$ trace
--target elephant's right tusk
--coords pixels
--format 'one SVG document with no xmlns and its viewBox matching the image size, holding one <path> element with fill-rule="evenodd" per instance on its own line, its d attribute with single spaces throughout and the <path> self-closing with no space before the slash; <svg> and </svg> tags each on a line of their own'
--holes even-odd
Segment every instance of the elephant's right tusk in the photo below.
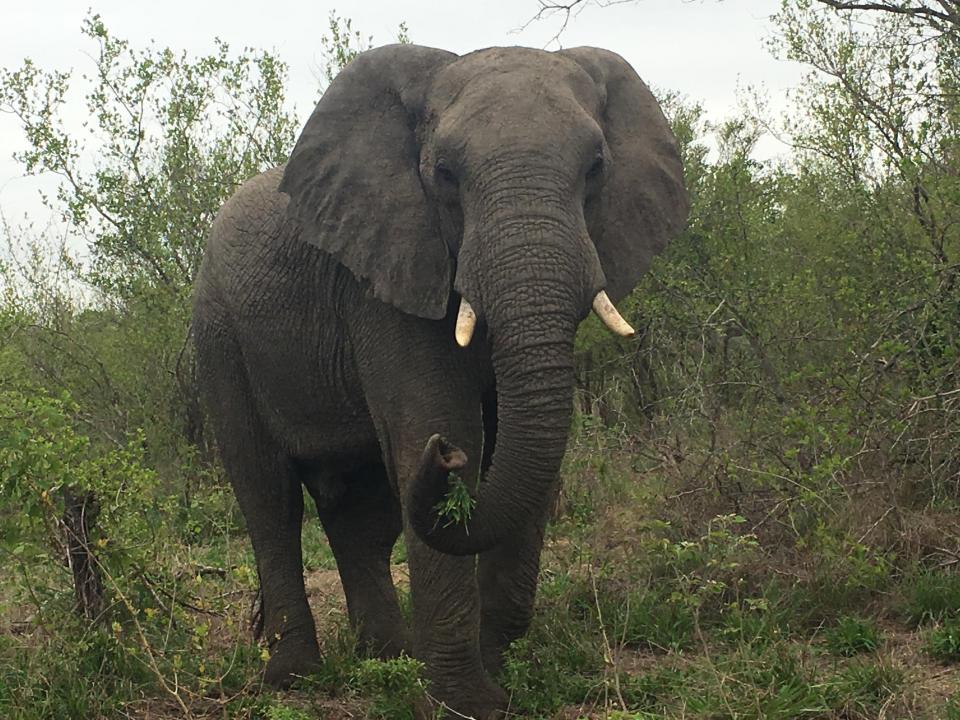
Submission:
<svg viewBox="0 0 960 720">
<path fill-rule="evenodd" d="M 470 344 L 474 331 L 477 319 L 474 311 L 468 301 L 462 297 L 457 320 L 455 334 L 456 340 L 459 346 L 466 347 Z"/>
<path fill-rule="evenodd" d="M 596 296 L 592 306 L 594 311 L 607 327 L 615 334 L 624 337 L 629 337 L 635 335 L 635 330 L 624 320 L 608 297 L 605 291 L 601 290 Z"/>
</svg>

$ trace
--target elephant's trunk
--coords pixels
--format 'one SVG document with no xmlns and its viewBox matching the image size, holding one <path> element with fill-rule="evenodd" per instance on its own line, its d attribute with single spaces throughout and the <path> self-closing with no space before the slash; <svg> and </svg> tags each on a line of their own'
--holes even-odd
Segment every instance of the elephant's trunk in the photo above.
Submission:
<svg viewBox="0 0 960 720">
<path fill-rule="evenodd" d="M 495 276 L 482 281 L 482 307 L 488 328 L 497 392 L 497 434 L 492 463 L 476 495 L 476 502 L 467 522 L 453 522 L 437 515 L 435 508 L 449 490 L 448 474 L 464 466 L 465 458 L 457 448 L 435 435 L 427 445 L 409 500 L 413 528 L 432 548 L 456 555 L 474 554 L 490 549 L 545 513 L 561 466 L 570 425 L 574 382 L 573 363 L 573 340 L 577 324 L 588 308 L 595 267 L 586 272 L 583 248 L 587 233 L 575 219 L 539 217 L 532 221 L 499 217 L 496 227 L 514 240 L 491 244 L 483 266 L 497 268 Z M 470 485 L 474 478 L 463 478 Z"/>
</svg>

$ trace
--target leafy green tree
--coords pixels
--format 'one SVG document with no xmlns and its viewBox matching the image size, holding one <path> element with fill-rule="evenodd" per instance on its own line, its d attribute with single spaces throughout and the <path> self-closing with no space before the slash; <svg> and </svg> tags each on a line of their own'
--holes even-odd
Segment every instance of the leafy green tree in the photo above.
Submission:
<svg viewBox="0 0 960 720">
<path fill-rule="evenodd" d="M 284 106 L 285 65 L 269 53 L 249 51 L 234 56 L 225 42 L 217 41 L 214 53 L 194 59 L 166 48 L 137 49 L 110 34 L 99 15 L 91 15 L 83 24 L 83 34 L 97 45 L 94 71 L 83 78 L 90 84 L 85 99 L 86 113 L 91 119 L 82 136 L 71 135 L 61 117 L 72 79 L 68 72 L 44 72 L 28 59 L 20 69 L 0 74 L 0 106 L 19 118 L 30 147 L 16 155 L 28 172 L 51 172 L 63 180 L 50 203 L 88 244 L 92 257 L 91 267 L 80 275 L 113 302 L 128 301 L 147 289 L 177 294 L 188 290 L 202 253 L 204 235 L 214 213 L 239 182 L 264 168 L 283 162 L 292 144 L 297 125 Z"/>
<path fill-rule="evenodd" d="M 16 306 L 26 320 L 16 338 L 36 380 L 55 392 L 66 390 L 81 405 L 94 433 L 113 442 L 135 428 L 144 428 L 152 458 L 165 461 L 207 446 L 189 339 L 190 294 L 214 214 L 242 181 L 265 169 L 285 162 L 300 125 L 285 102 L 286 65 L 272 53 L 247 49 L 237 53 L 218 40 L 211 53 L 198 57 L 153 45 L 138 49 L 111 34 L 99 14 L 87 17 L 81 31 L 95 46 L 93 70 L 78 78 L 61 71 L 44 71 L 28 60 L 18 69 L 0 71 L 0 109 L 13 114 L 21 123 L 27 146 L 16 155 L 27 172 L 57 177 L 57 191 L 45 201 L 67 226 L 70 238 L 63 253 L 45 266 L 43 256 L 58 253 L 49 233 L 33 243 L 21 242 L 21 262 L 0 269 L 10 306 Z M 323 41 L 327 79 L 372 42 L 334 13 Z M 65 113 L 81 87 L 88 122 L 80 133 L 69 128 Z M 8 237 L 18 237 L 18 231 L 7 226 Z M 398 39 L 408 41 L 403 24 Z"/>
<path fill-rule="evenodd" d="M 960 169 L 957 164 L 957 31 L 951 20 L 913 11 L 923 3 L 869 4 L 785 0 L 776 21 L 778 51 L 810 69 L 784 122 L 795 153 L 782 165 L 755 161 L 753 149 L 765 122 L 747 113 L 718 124 L 707 123 L 694 106 L 664 97 L 683 155 L 692 205 L 688 230 L 669 247 L 624 306 L 641 337 L 627 342 L 607 339 L 592 325 L 585 326 L 577 344 L 585 409 L 617 429 L 621 444 L 638 428 L 661 449 L 662 457 L 694 459 L 676 467 L 685 484 L 713 493 L 712 511 L 744 512 L 744 503 L 754 504 L 757 523 L 780 514 L 794 539 L 833 554 L 839 546 L 871 554 L 840 525 L 866 523 L 860 534 L 901 544 L 910 513 L 924 513 L 930 504 L 957 505 L 958 488 L 960 300 L 956 280 L 960 242 Z M 859 510 L 854 488 L 873 487 L 877 515 Z M 702 140 L 712 134 L 717 156 L 706 155 Z"/>
<path fill-rule="evenodd" d="M 196 58 L 155 46 L 140 50 L 110 34 L 99 15 L 90 15 L 83 24 L 83 34 L 96 45 L 93 71 L 82 76 L 86 114 L 90 119 L 80 135 L 69 128 L 63 116 L 76 79 L 66 72 L 42 70 L 28 59 L 21 68 L 0 72 L 0 108 L 19 118 L 28 146 L 16 155 L 28 173 L 50 173 L 60 180 L 55 195 L 45 199 L 89 255 L 89 262 L 72 261 L 70 252 L 54 285 L 61 301 L 38 306 L 34 284 L 7 283 L 20 290 L 7 299 L 35 316 L 21 334 L 22 348 L 38 378 L 53 390 L 68 390 L 85 408 L 96 432 L 115 439 L 136 427 L 146 428 L 151 447 L 203 443 L 203 417 L 199 408 L 188 339 L 190 292 L 210 223 L 222 203 L 245 178 L 285 160 L 298 128 L 284 101 L 286 66 L 271 53 L 247 50 L 237 54 L 218 40 L 212 53 Z M 92 288 L 94 296 L 81 308 L 70 302 L 70 283 Z"/>
<path fill-rule="evenodd" d="M 322 70 L 324 85 L 329 84 L 339 72 L 358 54 L 374 47 L 373 36 L 364 37 L 362 33 L 354 28 L 351 18 L 340 17 L 333 9 L 328 16 L 328 33 L 321 37 L 322 54 L 324 59 L 324 66 Z M 401 21 L 397 31 L 396 42 L 401 44 L 410 43 L 409 31 L 407 25 Z"/>
<path fill-rule="evenodd" d="M 861 214 L 835 229 L 855 241 L 848 254 L 846 307 L 859 321 L 843 329 L 860 340 L 850 348 L 859 360 L 850 372 L 871 409 L 869 427 L 898 427 L 898 435 L 877 441 L 895 450 L 901 471 L 907 471 L 922 456 L 938 459 L 928 488 L 941 498 L 958 470 L 952 445 L 960 436 L 952 400 L 958 379 L 957 347 L 960 343 L 960 291 L 957 281 L 960 246 L 960 154 L 960 103 L 957 92 L 960 75 L 960 17 L 951 3 L 866 3 L 825 0 L 819 4 L 802 1 L 784 2 L 775 21 L 781 33 L 780 51 L 812 69 L 797 96 L 798 104 L 808 110 L 789 126 L 798 148 L 801 171 L 835 175 L 848 187 L 835 189 L 855 204 Z"/>
</svg>

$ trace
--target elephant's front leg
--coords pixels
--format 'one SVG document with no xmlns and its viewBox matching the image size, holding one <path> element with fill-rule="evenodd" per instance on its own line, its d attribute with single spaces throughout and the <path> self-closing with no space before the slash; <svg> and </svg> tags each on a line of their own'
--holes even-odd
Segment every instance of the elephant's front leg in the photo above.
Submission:
<svg viewBox="0 0 960 720">
<path fill-rule="evenodd" d="M 481 605 L 478 591 L 476 556 L 459 557 L 440 553 L 423 544 L 409 524 L 405 522 L 405 541 L 407 545 L 412 599 L 415 656 L 424 663 L 431 697 L 463 716 L 483 719 L 497 717 L 508 701 L 506 694 L 490 677 L 484 668 L 480 648 Z M 478 412 L 464 416 L 451 413 L 440 424 L 446 437 L 466 454 L 467 465 L 458 472 L 466 483 L 477 477 L 482 440 Z M 426 425 L 414 430 L 419 423 L 407 423 L 407 432 L 398 466 L 402 487 L 411 481 L 416 473 L 422 470 L 421 458 L 411 451 L 425 447 L 428 430 Z M 428 428 L 436 430 L 436 416 Z"/>
<path fill-rule="evenodd" d="M 546 512 L 540 520 L 523 529 L 516 537 L 507 539 L 499 546 L 481 555 L 479 559 L 479 584 L 482 607 L 481 618 L 481 650 L 485 669 L 492 674 L 498 674 L 503 665 L 503 653 L 512 642 L 525 634 L 532 620 L 547 514 Z"/>
<path fill-rule="evenodd" d="M 457 557 L 438 553 L 421 542 L 410 528 L 405 531 L 408 553 L 412 597 L 415 656 L 424 663 L 429 694 L 435 699 L 463 716 L 484 719 L 495 717 L 507 705 L 507 696 L 485 671 L 480 653 L 480 603 L 477 584 L 475 556 Z"/>
<path fill-rule="evenodd" d="M 481 413 L 480 372 L 473 354 L 455 346 L 451 324 L 427 323 L 401 313 L 385 312 L 380 305 L 377 310 L 353 317 L 356 330 L 353 341 L 368 406 L 376 425 L 388 473 L 404 503 L 408 490 L 421 469 L 427 442 L 435 433 L 443 436 L 465 453 L 466 465 L 457 472 L 467 484 L 479 477 L 483 436 Z M 439 553 L 423 543 L 409 525 L 408 508 L 404 507 L 404 536 L 407 547 L 413 616 L 413 644 L 415 656 L 424 663 L 429 695 L 450 709 L 449 717 L 472 717 L 484 720 L 497 717 L 507 704 L 507 696 L 484 670 L 480 649 L 480 609 L 475 556 L 460 557 Z"/>
</svg>

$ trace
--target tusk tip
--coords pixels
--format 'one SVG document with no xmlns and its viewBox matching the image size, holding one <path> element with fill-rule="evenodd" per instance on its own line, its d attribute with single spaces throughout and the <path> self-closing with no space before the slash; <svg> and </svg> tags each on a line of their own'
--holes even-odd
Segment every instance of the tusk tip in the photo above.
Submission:
<svg viewBox="0 0 960 720">
<path fill-rule="evenodd" d="M 462 297 L 458 314 L 455 331 L 455 338 L 457 343 L 461 348 L 465 348 L 470 344 L 477 321 L 476 314 L 468 301 Z"/>
<path fill-rule="evenodd" d="M 605 291 L 601 290 L 597 294 L 593 302 L 593 309 L 596 314 L 608 329 L 616 335 L 622 337 L 631 337 L 635 335 L 635 331 L 618 312 L 613 304 L 610 300 Z"/>
</svg>

